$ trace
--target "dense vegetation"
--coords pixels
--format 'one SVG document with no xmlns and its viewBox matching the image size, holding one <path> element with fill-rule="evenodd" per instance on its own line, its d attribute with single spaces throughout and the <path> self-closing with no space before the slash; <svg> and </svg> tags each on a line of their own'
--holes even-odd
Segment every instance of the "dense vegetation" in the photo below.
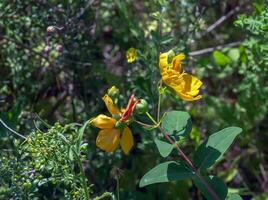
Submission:
<svg viewBox="0 0 268 200">
<path fill-rule="evenodd" d="M 196 177 L 199 172 L 219 195 L 219 199 L 240 199 L 252 199 L 257 200 L 268 199 L 268 125 L 268 1 L 264 0 L 154 0 L 150 1 L 132 0 L 87 0 L 79 1 L 67 0 L 63 1 L 55 0 L 1 0 L 0 8 L 0 199 L 120 199 L 217 199 Z M 177 77 L 192 75 L 197 78 L 196 84 L 203 83 L 201 90 L 197 86 L 190 97 L 174 86 L 170 77 L 166 78 L 164 68 L 171 70 L 175 68 L 184 69 Z M 99 128 L 104 130 L 95 117 L 102 113 L 115 119 L 110 131 L 117 136 L 116 130 L 120 130 L 121 149 L 96 141 L 100 136 Z M 192 160 L 197 169 L 191 168 L 189 174 L 189 163 L 177 154 L 176 149 L 182 150 Z M 167 168 L 174 170 L 174 176 L 164 175 L 166 179 L 146 181 L 162 172 L 168 172 Z M 201 161 L 210 151 L 204 147 L 209 144 L 218 150 L 205 164 Z M 150 171 L 151 177 L 146 179 L 147 172 L 160 164 L 161 171 Z M 166 55 L 167 64 L 162 66 L 161 56 Z M 127 126 L 131 131 L 125 139 L 124 132 Z M 172 145 L 163 141 L 170 137 Z M 226 141 L 219 147 L 214 144 Z M 181 170 L 185 177 L 176 173 Z M 130 142 L 133 134 L 134 144 Z M 185 77 L 185 85 L 189 84 Z M 196 93 L 200 92 L 200 100 Z"/>
</svg>

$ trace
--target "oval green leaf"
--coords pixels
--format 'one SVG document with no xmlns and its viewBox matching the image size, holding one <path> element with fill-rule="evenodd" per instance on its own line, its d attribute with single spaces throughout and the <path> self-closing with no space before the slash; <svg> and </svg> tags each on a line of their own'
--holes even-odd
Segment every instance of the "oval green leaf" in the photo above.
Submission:
<svg viewBox="0 0 268 200">
<path fill-rule="evenodd" d="M 241 196 L 237 194 L 230 194 L 229 196 L 228 194 L 227 200 L 243 200 Z"/>
<path fill-rule="evenodd" d="M 161 125 L 162 129 L 169 135 L 173 135 L 180 136 L 180 135 L 184 136 L 188 134 L 191 130 L 192 126 L 192 124 L 190 116 L 187 112 L 179 111 L 169 111 L 171 112 L 167 112 L 165 116 L 163 117 Z"/>
<path fill-rule="evenodd" d="M 170 161 L 168 162 L 162 163 L 158 165 L 145 174 L 140 181 L 139 186 L 142 187 L 152 184 L 159 183 L 174 181 L 179 180 L 189 179 L 193 177 L 194 175 L 194 171 L 193 173 L 190 169 L 183 165 L 174 161 Z"/>
<path fill-rule="evenodd" d="M 228 56 L 232 61 L 237 62 L 238 61 L 240 56 L 240 52 L 238 48 L 233 48 L 229 50 L 228 55 Z"/>
<path fill-rule="evenodd" d="M 163 141 L 156 138 L 154 141 L 155 141 L 157 147 L 159 152 L 162 157 L 167 157 L 172 151 L 174 147 L 174 145 L 172 145 L 169 143 Z"/>
<path fill-rule="evenodd" d="M 231 59 L 219 51 L 214 51 L 213 53 L 213 57 L 214 59 L 216 64 L 220 66 L 224 66 L 231 63 Z"/>
<path fill-rule="evenodd" d="M 211 188 L 216 194 L 220 199 L 221 200 L 225 200 L 226 197 L 228 192 L 228 189 L 224 182 L 219 178 L 215 176 L 205 176 L 207 177 L 203 177 Z M 211 194 L 206 188 L 202 182 L 201 181 L 199 177 L 195 176 L 195 177 L 193 180 L 193 181 L 195 185 L 201 192 L 207 200 L 215 200 Z"/>
<path fill-rule="evenodd" d="M 237 135 L 241 133 L 242 129 L 238 127 L 229 127 L 224 129 L 209 136 L 209 138 L 203 143 L 198 147 L 194 154 L 193 160 L 195 165 L 200 169 L 202 170 L 210 167 L 216 163 L 223 155 L 227 150 L 233 142 Z"/>
</svg>

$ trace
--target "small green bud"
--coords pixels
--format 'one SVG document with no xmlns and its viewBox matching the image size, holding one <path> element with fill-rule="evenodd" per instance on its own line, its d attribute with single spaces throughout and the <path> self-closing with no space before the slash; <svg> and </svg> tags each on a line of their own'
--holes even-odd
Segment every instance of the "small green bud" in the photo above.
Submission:
<svg viewBox="0 0 268 200">
<path fill-rule="evenodd" d="M 114 86 L 112 86 L 112 87 L 108 89 L 108 96 L 112 98 L 113 99 L 114 99 L 118 98 L 119 94 L 119 89 Z"/>
<path fill-rule="evenodd" d="M 139 114 L 144 114 L 149 111 L 147 110 L 149 109 L 147 101 L 145 99 L 141 99 L 139 103 L 137 104 L 135 108 L 135 112 Z"/>
<path fill-rule="evenodd" d="M 116 115 L 113 115 L 113 118 L 117 120 L 118 120 L 122 117 L 118 114 L 114 114 Z"/>
<path fill-rule="evenodd" d="M 116 130 L 117 129 L 120 129 L 124 127 L 125 125 L 125 123 L 123 122 L 117 121 L 115 125 Z"/>
<path fill-rule="evenodd" d="M 168 53 L 168 63 L 171 63 L 173 59 L 175 56 L 175 52 L 172 50 L 171 49 Z"/>
<path fill-rule="evenodd" d="M 80 146 L 80 150 L 82 151 L 86 151 L 88 146 L 88 144 L 82 144 L 84 145 Z"/>
<path fill-rule="evenodd" d="M 23 184 L 22 186 L 26 189 L 27 189 L 31 187 L 31 183 L 28 181 L 24 183 Z"/>
</svg>

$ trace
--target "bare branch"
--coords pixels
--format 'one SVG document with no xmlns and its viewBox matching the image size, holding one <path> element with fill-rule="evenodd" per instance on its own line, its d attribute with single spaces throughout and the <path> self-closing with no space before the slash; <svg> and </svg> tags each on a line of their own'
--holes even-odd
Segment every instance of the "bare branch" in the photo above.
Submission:
<svg viewBox="0 0 268 200">
<path fill-rule="evenodd" d="M 238 41 L 234 42 L 226 44 L 213 47 L 208 48 L 195 51 L 189 52 L 189 54 L 188 55 L 193 57 L 195 56 L 199 56 L 205 54 L 207 54 L 214 51 L 215 50 L 219 50 L 224 48 L 228 48 L 240 45 L 243 42 L 241 41 Z"/>
<path fill-rule="evenodd" d="M 230 11 L 225 15 L 219 18 L 216 22 L 211 25 L 202 33 L 201 34 L 199 38 L 197 39 L 199 39 L 207 34 L 216 28 L 220 25 L 226 20 L 232 16 L 233 15 L 237 13 L 241 10 L 241 7 L 240 6 L 236 6 L 235 8 Z"/>
<path fill-rule="evenodd" d="M 72 23 L 76 20 L 80 18 L 86 11 L 95 1 L 96 0 L 89 0 L 86 5 L 82 8 L 81 8 L 79 12 L 74 15 L 74 16 L 69 19 L 68 20 L 66 24 L 64 25 L 67 26 Z"/>
</svg>

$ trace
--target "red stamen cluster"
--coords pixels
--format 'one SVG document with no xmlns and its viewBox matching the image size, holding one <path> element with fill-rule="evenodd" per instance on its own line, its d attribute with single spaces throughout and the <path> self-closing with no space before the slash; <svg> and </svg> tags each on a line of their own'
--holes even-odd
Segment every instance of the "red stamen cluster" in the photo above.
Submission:
<svg viewBox="0 0 268 200">
<path fill-rule="evenodd" d="M 132 94 L 128 102 L 128 104 L 126 108 L 119 121 L 122 122 L 124 122 L 129 119 L 132 114 L 133 113 L 135 108 L 137 104 L 137 102 L 138 104 L 140 100 L 137 100 L 133 94 Z"/>
</svg>

